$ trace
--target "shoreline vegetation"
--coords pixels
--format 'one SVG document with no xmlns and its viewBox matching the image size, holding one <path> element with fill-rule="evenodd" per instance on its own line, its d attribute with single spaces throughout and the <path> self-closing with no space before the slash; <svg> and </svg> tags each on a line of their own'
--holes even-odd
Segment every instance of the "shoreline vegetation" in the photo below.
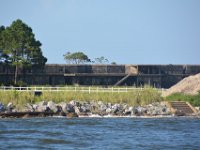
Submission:
<svg viewBox="0 0 200 150">
<path fill-rule="evenodd" d="M 143 90 L 139 90 L 124 92 L 115 93 L 109 92 L 101 92 L 97 93 L 93 92 L 89 93 L 88 92 L 72 91 L 42 91 L 41 95 L 37 95 L 32 91 L 19 91 L 15 90 L 11 91 L 0 91 L 0 102 L 1 106 L 0 111 L 2 118 L 6 117 L 6 113 L 15 114 L 21 117 L 29 117 L 42 116 L 42 117 L 55 115 L 58 116 L 76 117 L 81 116 L 91 116 L 93 115 L 104 116 L 108 115 L 121 117 L 119 116 L 150 116 L 148 117 L 165 116 L 174 115 L 165 101 L 185 101 L 189 102 L 194 106 L 200 106 L 199 102 L 200 94 L 192 96 L 181 94 L 174 94 L 167 97 L 162 97 L 162 93 L 158 90 L 152 87 L 144 86 Z"/>
<path fill-rule="evenodd" d="M 34 91 L 19 91 L 15 90 L 9 91 L 11 90 L 5 91 L 0 91 L 0 97 L 3 97 L 0 100 L 3 104 L 7 104 L 10 102 L 19 107 L 23 106 L 27 103 L 32 103 L 32 104 L 43 101 L 52 101 L 56 103 L 65 102 L 70 102 L 71 100 L 86 101 L 101 101 L 107 103 L 125 103 L 129 105 L 138 106 L 140 106 L 148 104 L 155 102 L 159 102 L 163 100 L 162 95 L 161 97 L 161 92 L 156 89 L 151 87 L 146 86 L 141 90 L 133 90 L 125 92 L 94 92 L 88 93 L 90 92 L 72 91 L 43 91 L 42 90 L 41 95 L 37 96 L 35 95 Z"/>
</svg>

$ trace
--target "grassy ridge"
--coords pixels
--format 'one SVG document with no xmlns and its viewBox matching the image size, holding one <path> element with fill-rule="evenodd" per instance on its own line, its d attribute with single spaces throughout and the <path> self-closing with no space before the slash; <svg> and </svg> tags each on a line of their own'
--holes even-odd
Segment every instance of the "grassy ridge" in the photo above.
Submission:
<svg viewBox="0 0 200 150">
<path fill-rule="evenodd" d="M 92 93 L 82 92 L 67 92 L 57 91 L 51 92 L 47 91 L 43 92 L 41 96 L 34 96 L 34 92 L 29 92 L 9 91 L 0 91 L 0 97 L 1 97 L 0 101 L 5 104 L 12 102 L 16 105 L 22 106 L 27 103 L 35 103 L 41 101 L 49 101 L 51 100 L 57 103 L 62 102 L 68 102 L 72 100 L 87 101 L 92 101 L 90 100 L 97 101 L 102 101 L 108 103 L 108 102 L 113 103 L 126 103 L 129 105 L 135 105 L 133 106 L 139 105 L 143 105 L 148 104 L 154 102 L 160 101 L 162 100 L 161 93 L 159 93 L 156 89 L 148 87 L 146 87 L 142 91 L 134 90 L 136 91 L 126 92 L 115 93 L 107 92 Z"/>
<path fill-rule="evenodd" d="M 190 102 L 190 104 L 192 104 L 194 106 L 200 106 L 200 93 L 196 95 L 187 95 L 179 93 L 174 93 L 176 94 L 173 94 L 169 96 L 168 95 L 165 99 L 169 101 L 183 101 Z"/>
</svg>

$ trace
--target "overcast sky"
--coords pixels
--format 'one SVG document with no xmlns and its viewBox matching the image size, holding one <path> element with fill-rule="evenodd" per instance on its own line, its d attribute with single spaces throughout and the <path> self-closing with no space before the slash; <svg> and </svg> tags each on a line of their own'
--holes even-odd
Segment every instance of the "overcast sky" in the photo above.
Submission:
<svg viewBox="0 0 200 150">
<path fill-rule="evenodd" d="M 9 26 L 15 19 L 20 19 L 30 26 L 35 34 L 37 40 L 41 41 L 43 53 L 48 59 L 48 63 L 64 64 L 63 54 L 69 51 L 71 52 L 82 51 L 92 59 L 102 56 L 106 57 L 111 62 L 115 61 L 119 64 L 200 64 L 200 0 L 0 0 L 0 25 Z"/>
</svg>

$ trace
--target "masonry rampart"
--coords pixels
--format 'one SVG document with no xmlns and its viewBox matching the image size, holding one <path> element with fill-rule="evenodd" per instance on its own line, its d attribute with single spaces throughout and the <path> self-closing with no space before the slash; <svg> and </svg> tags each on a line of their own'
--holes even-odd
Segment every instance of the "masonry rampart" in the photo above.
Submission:
<svg viewBox="0 0 200 150">
<path fill-rule="evenodd" d="M 21 80 L 31 85 L 71 85 L 75 84 L 82 85 L 100 85 L 104 86 L 113 85 L 129 74 L 129 76 L 119 85 L 136 86 L 142 86 L 146 84 L 157 87 L 162 88 L 168 88 L 176 83 L 185 77 L 195 74 L 200 73 L 200 65 L 130 65 L 92 65 L 88 64 L 80 65 L 68 65 L 52 64 L 48 64 L 42 69 L 36 69 L 38 68 L 30 69 L 19 69 L 19 73 L 18 80 Z M 0 64 L 0 84 L 7 84 L 11 82 L 14 78 L 14 69 L 13 67 Z"/>
</svg>

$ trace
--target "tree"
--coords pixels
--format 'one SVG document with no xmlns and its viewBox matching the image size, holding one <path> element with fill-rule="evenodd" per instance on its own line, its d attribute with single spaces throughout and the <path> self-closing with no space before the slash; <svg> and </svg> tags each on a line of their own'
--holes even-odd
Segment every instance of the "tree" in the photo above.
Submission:
<svg viewBox="0 0 200 150">
<path fill-rule="evenodd" d="M 118 63 L 114 62 L 111 62 L 112 65 L 116 65 Z"/>
<path fill-rule="evenodd" d="M 69 63 L 76 64 L 82 64 L 87 63 L 92 61 L 88 58 L 88 56 L 82 52 L 76 52 L 72 53 L 68 52 L 67 53 L 63 55 L 64 57 L 64 59 L 67 63 L 71 64 Z"/>
<path fill-rule="evenodd" d="M 5 54 L 3 52 L 3 38 L 2 35 L 3 37 L 3 32 L 5 29 L 5 27 L 4 26 L 0 26 L 0 63 L 5 61 Z"/>
<path fill-rule="evenodd" d="M 3 28 L 1 29 L 0 38 L 0 45 L 1 53 L 7 61 L 11 62 L 12 65 L 15 66 L 15 71 L 14 82 L 16 85 L 18 73 L 18 69 L 21 67 L 23 68 L 35 66 L 35 65 L 40 66 L 44 66 L 47 60 L 48 59 L 43 56 L 40 46 L 41 47 L 42 44 L 38 41 L 36 40 L 31 28 L 20 20 L 19 19 L 17 20 L 12 22 L 12 24 L 4 29 Z"/>
<path fill-rule="evenodd" d="M 108 59 L 107 59 L 103 56 L 102 56 L 98 58 L 95 58 L 95 63 L 102 64 L 109 63 Z"/>
</svg>

